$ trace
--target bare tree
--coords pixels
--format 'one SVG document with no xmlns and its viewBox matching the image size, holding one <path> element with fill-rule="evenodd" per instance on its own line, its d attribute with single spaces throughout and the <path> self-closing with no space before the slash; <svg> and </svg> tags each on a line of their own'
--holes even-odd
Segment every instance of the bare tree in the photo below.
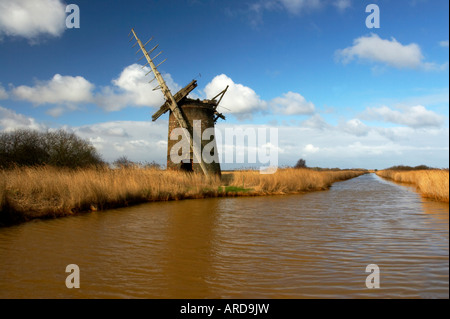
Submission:
<svg viewBox="0 0 450 319">
<path fill-rule="evenodd" d="M 127 156 L 121 156 L 113 162 L 113 165 L 119 168 L 129 168 L 137 166 L 137 164 L 130 160 L 129 160 Z"/>
</svg>

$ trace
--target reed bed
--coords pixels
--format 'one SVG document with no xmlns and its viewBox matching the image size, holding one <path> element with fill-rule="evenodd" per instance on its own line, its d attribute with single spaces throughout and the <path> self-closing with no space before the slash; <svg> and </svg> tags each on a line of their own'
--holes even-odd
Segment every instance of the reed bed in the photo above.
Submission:
<svg viewBox="0 0 450 319">
<path fill-rule="evenodd" d="M 138 168 L 124 168 L 120 169 L 98 168 L 73 170 L 50 167 L 35 167 L 31 168 L 18 168 L 0 171 L 0 224 L 20 222 L 36 218 L 50 218 L 75 214 L 79 212 L 94 211 L 146 202 L 226 196 L 241 196 L 290 193 L 328 189 L 333 182 L 358 176 L 364 173 L 360 171 L 334 171 L 318 172 L 305 169 L 282 169 L 271 175 L 260 175 L 259 172 L 251 171 L 234 172 L 221 180 L 219 177 L 206 177 L 201 174 Z"/>
<path fill-rule="evenodd" d="M 356 177 L 365 173 L 364 171 L 349 171 L 345 170 L 333 171 L 318 171 L 307 169 L 297 169 L 289 168 L 287 169 L 280 169 L 274 174 L 261 174 L 257 171 L 239 171 L 233 173 L 233 179 L 229 185 L 244 188 L 250 188 L 254 193 L 262 195 L 281 194 L 285 194 L 303 192 L 324 190 L 328 189 L 334 182 L 340 181 Z"/>
<path fill-rule="evenodd" d="M 406 183 L 415 185 L 418 191 L 422 196 L 444 202 L 449 202 L 449 170 L 413 170 L 409 171 L 387 170 L 377 171 L 377 175 L 400 183 Z"/>
</svg>

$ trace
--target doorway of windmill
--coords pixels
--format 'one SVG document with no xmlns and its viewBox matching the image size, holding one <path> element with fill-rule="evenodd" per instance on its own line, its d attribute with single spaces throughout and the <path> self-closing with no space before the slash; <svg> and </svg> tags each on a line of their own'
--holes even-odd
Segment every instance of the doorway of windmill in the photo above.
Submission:
<svg viewBox="0 0 450 319">
<path fill-rule="evenodd" d="M 189 162 L 186 162 L 182 161 L 181 163 L 180 170 L 182 171 L 189 172 L 193 172 L 193 161 L 191 158 Z"/>
</svg>

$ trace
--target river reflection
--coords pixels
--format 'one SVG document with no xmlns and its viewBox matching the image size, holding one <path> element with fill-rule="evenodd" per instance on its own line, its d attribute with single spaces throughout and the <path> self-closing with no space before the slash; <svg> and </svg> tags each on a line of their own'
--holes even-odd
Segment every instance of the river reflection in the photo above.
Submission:
<svg viewBox="0 0 450 319">
<path fill-rule="evenodd" d="M 448 298 L 448 232 L 448 204 L 424 200 L 412 190 L 381 179 L 372 174 L 335 184 L 330 190 L 299 195 L 209 199 L 154 203 L 54 220 L 38 221 L 0 229 L 0 298 L 251 298 Z M 81 288 L 68 290 L 65 286 L 65 265 L 76 263 L 81 270 Z M 367 264 L 378 264 L 381 272 L 381 289 L 366 289 Z"/>
</svg>

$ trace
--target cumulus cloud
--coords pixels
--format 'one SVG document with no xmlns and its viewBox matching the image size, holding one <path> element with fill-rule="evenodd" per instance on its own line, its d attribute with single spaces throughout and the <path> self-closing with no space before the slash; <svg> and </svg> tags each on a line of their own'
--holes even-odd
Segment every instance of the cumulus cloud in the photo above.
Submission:
<svg viewBox="0 0 450 319">
<path fill-rule="evenodd" d="M 207 98 L 212 98 L 224 89 L 228 85 L 228 89 L 222 100 L 220 105 L 224 106 L 225 110 L 220 110 L 226 113 L 241 114 L 246 114 L 266 108 L 267 104 L 265 101 L 261 100 L 254 90 L 244 85 L 235 83 L 233 80 L 224 74 L 222 74 L 215 77 L 211 82 L 207 84 L 204 90 Z"/>
<path fill-rule="evenodd" d="M 290 115 L 313 114 L 315 110 L 315 106 L 312 102 L 308 102 L 303 96 L 298 93 L 289 92 L 282 95 L 282 97 L 278 97 L 272 100 L 270 104 L 274 109 L 275 112 Z"/>
<path fill-rule="evenodd" d="M 432 111 L 427 109 L 421 105 L 416 106 L 408 107 L 403 107 L 401 111 L 399 110 L 394 110 L 386 106 L 372 108 L 368 108 L 364 113 L 365 118 L 370 119 L 380 120 L 392 123 L 403 125 L 414 128 L 439 127 L 444 123 L 444 117 Z"/>
<path fill-rule="evenodd" d="M 256 92 L 251 88 L 235 82 L 225 74 L 217 75 L 210 83 L 205 86 L 204 92 L 207 98 L 211 98 L 215 96 L 228 85 L 228 89 L 222 100 L 220 105 L 224 107 L 221 111 L 233 114 L 239 117 L 248 116 L 255 112 L 266 110 L 269 106 L 273 112 L 288 115 L 296 115 L 305 114 L 310 115 L 314 113 L 315 107 L 313 103 L 307 101 L 300 93 L 290 92 L 284 93 L 281 97 L 277 97 L 269 101 L 262 100 Z"/>
<path fill-rule="evenodd" d="M 42 105 L 54 105 L 45 112 L 54 117 L 60 117 L 64 112 L 77 110 L 82 104 L 94 104 L 109 112 L 122 110 L 126 107 L 160 107 L 165 101 L 163 93 L 159 90 L 153 90 L 157 83 L 151 85 L 147 82 L 152 78 L 146 75 L 150 70 L 137 64 L 133 64 L 124 68 L 118 77 L 112 80 L 110 85 L 98 87 L 82 76 L 54 75 L 52 79 L 45 81 L 39 80 L 32 86 L 23 85 L 16 87 L 12 86 L 11 93 L 16 99 L 30 102 L 37 106 Z M 208 83 L 203 91 L 206 98 L 213 98 L 228 85 L 228 89 L 220 104 L 222 112 L 233 114 L 238 117 L 251 116 L 253 112 L 264 110 L 270 105 L 275 113 L 290 115 L 306 114 L 310 115 L 314 113 L 315 107 L 313 103 L 308 101 L 299 93 L 289 92 L 268 102 L 261 99 L 254 90 L 247 86 L 235 82 L 224 73 L 215 77 Z M 172 79 L 170 74 L 164 74 L 163 76 L 170 90 L 174 94 L 182 88 Z M 0 98 L 8 98 L 7 92 L 0 86 Z"/>
<path fill-rule="evenodd" d="M 261 99 L 254 90 L 249 87 L 236 83 L 224 73 L 215 77 L 211 82 L 207 84 L 204 90 L 207 98 L 211 98 L 215 96 L 228 85 L 228 89 L 221 102 L 225 109 L 220 111 L 234 114 L 238 116 L 243 116 L 262 110 L 266 110 L 269 105 L 274 113 L 293 115 L 305 114 L 310 115 L 314 113 L 315 107 L 313 103 L 306 100 L 301 94 L 290 91 L 269 101 L 265 101 Z"/>
<path fill-rule="evenodd" d="M 1 83 L 0 86 L 0 100 L 5 99 L 9 98 L 8 97 L 8 94 L 5 89 L 1 86 Z"/>
<path fill-rule="evenodd" d="M 439 43 L 441 47 L 443 47 L 448 48 L 449 46 L 449 40 L 444 40 L 446 41 L 440 41 L 440 43 Z"/>
<path fill-rule="evenodd" d="M 46 128 L 45 125 L 39 123 L 33 118 L 25 116 L 7 108 L 0 106 L 0 130 L 5 131 L 12 131 L 18 129 L 25 129 L 42 130 Z"/>
<path fill-rule="evenodd" d="M 55 37 L 61 35 L 65 29 L 65 18 L 66 20 L 65 5 L 61 0 L 0 0 L 0 38 L 2 35 L 11 36 L 17 36 L 26 38 L 32 40 L 42 35 Z"/>
<path fill-rule="evenodd" d="M 383 39 L 374 33 L 368 36 L 363 36 L 354 40 L 353 46 L 340 50 L 337 50 L 335 54 L 337 59 L 343 63 L 346 64 L 355 59 L 362 61 L 376 62 L 400 69 L 406 68 L 432 70 L 445 68 L 445 65 L 441 66 L 431 62 L 425 62 L 421 49 L 417 44 L 413 43 L 406 45 L 400 43 L 395 38 L 391 38 L 391 40 Z"/>
<path fill-rule="evenodd" d="M 150 71 L 149 67 L 143 68 L 138 64 L 132 64 L 123 70 L 117 79 L 112 80 L 113 85 L 102 88 L 101 92 L 96 95 L 96 103 L 108 111 L 114 111 L 119 110 L 127 106 L 137 106 L 160 107 L 164 102 L 164 96 L 160 90 L 153 91 L 153 88 L 157 86 L 156 80 L 151 85 L 147 82 L 153 78 L 144 75 Z M 181 88 L 172 78 L 170 74 L 164 74 L 163 76 L 169 88 L 174 95 Z"/>
<path fill-rule="evenodd" d="M 34 86 L 29 86 L 23 85 L 13 88 L 11 91 L 15 98 L 33 103 L 35 105 L 52 104 L 57 106 L 46 111 L 48 115 L 57 117 L 68 111 L 77 109 L 77 106 L 81 104 L 92 103 L 96 104 L 107 111 L 117 111 L 129 106 L 139 106 L 158 107 L 164 103 L 164 97 L 160 90 L 153 91 L 152 88 L 158 84 L 151 85 L 148 83 L 149 77 L 144 75 L 149 71 L 148 67 L 143 69 L 139 64 L 133 64 L 123 69 L 118 78 L 112 80 L 109 86 L 102 87 L 95 91 L 96 86 L 81 76 L 65 76 L 58 74 L 54 75 L 52 79 L 47 81 L 37 81 Z M 165 81 L 172 92 L 176 92 L 181 88 L 178 84 L 174 82 L 170 74 L 164 74 Z M 0 98 L 7 98 L 8 96 L 4 90 L 0 85 Z"/>
<path fill-rule="evenodd" d="M 12 92 L 18 99 L 29 101 L 36 105 L 47 104 L 74 104 L 88 102 L 92 101 L 92 90 L 94 89 L 94 85 L 84 78 L 80 76 L 63 76 L 57 73 L 50 81 L 38 81 L 35 86 L 32 87 L 23 85 L 13 89 Z"/>
</svg>

